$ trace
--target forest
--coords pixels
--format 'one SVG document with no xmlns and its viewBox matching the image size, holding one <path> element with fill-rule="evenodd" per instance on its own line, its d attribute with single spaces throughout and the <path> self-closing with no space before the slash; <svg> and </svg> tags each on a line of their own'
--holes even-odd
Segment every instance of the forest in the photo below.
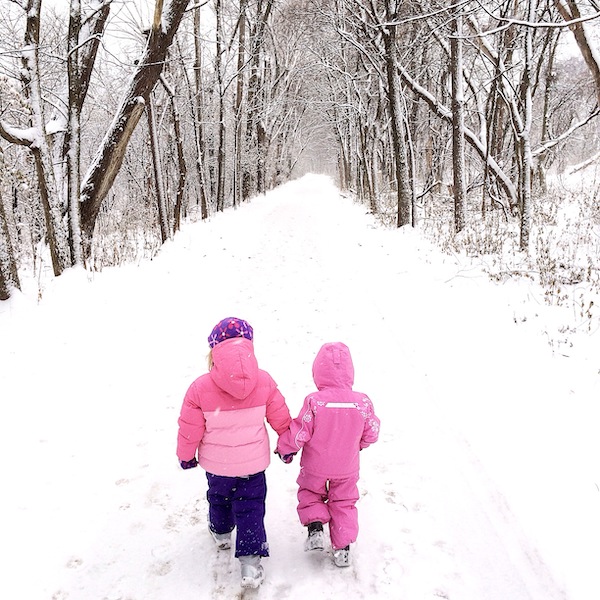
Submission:
<svg viewBox="0 0 600 600">
<path fill-rule="evenodd" d="M 600 155 L 597 120 L 600 113 L 600 60 L 594 35 L 600 7 L 594 0 L 468 0 L 455 2 L 382 0 L 44 0 L 1 0 L 0 29 L 0 300 L 20 288 L 20 274 L 50 271 L 55 278 L 72 266 L 96 270 L 154 256 L 186 220 L 207 219 L 308 172 L 324 173 L 387 227 L 417 227 L 447 252 L 490 257 L 490 277 L 530 277 L 543 286 L 548 303 L 562 303 L 566 287 L 581 284 L 596 295 L 600 289 L 600 215 L 595 182 L 588 177 Z M 582 178 L 576 193 L 560 186 L 565 176 Z M 592 312 L 592 295 L 577 302 L 581 312 Z"/>
</svg>

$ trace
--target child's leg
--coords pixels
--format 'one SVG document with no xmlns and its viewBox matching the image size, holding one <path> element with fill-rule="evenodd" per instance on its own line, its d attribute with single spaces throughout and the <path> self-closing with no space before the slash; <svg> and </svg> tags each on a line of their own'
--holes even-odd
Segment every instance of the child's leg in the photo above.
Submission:
<svg viewBox="0 0 600 600">
<path fill-rule="evenodd" d="M 214 533 L 223 534 L 231 532 L 235 527 L 234 514 L 232 508 L 232 503 L 233 491 L 235 488 L 236 478 L 219 476 L 207 473 L 208 486 L 207 497 L 209 504 L 209 527 Z"/>
<path fill-rule="evenodd" d="M 269 556 L 266 533 L 264 524 L 266 491 L 267 491 L 265 473 L 261 472 L 246 478 L 236 477 L 236 484 L 233 494 L 233 510 L 237 528 L 235 557 L 254 555 L 261 556 Z"/>
<path fill-rule="evenodd" d="M 331 542 L 334 549 L 344 548 L 351 543 L 355 542 L 358 534 L 358 513 L 355 505 L 359 497 L 358 487 L 357 486 L 358 476 L 339 480 L 330 480 L 329 485 L 328 506 L 331 519 L 329 525 Z"/>
<path fill-rule="evenodd" d="M 312 475 L 301 469 L 297 480 L 298 490 L 297 496 L 298 500 L 297 512 L 301 523 L 305 525 L 315 521 L 323 523 L 329 522 L 330 516 L 326 502 L 327 496 L 327 480 L 323 478 Z"/>
</svg>

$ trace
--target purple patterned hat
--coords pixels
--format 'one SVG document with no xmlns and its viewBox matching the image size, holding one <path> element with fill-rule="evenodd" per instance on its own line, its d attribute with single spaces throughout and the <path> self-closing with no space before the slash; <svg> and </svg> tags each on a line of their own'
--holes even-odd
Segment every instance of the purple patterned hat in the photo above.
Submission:
<svg viewBox="0 0 600 600">
<path fill-rule="evenodd" d="M 252 341 L 253 339 L 253 329 L 245 320 L 233 317 L 229 317 L 220 321 L 213 329 L 208 339 L 209 346 L 213 348 L 219 343 L 230 338 L 242 337 Z"/>
</svg>

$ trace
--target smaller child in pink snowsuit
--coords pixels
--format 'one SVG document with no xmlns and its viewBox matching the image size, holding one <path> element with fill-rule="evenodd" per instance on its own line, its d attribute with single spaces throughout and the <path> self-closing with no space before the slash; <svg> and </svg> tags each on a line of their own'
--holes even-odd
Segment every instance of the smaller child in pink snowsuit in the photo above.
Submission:
<svg viewBox="0 0 600 600">
<path fill-rule="evenodd" d="M 297 482 L 299 487 L 297 511 L 302 524 L 308 528 L 308 537 L 305 543 L 305 550 L 324 550 L 323 524 L 328 523 L 335 565 L 342 567 L 350 564 L 350 544 L 356 541 L 358 533 L 358 517 L 356 505 L 359 495 L 357 484 L 359 477 L 359 451 L 378 440 L 380 422 L 374 411 L 371 400 L 364 394 L 353 390 L 354 368 L 349 349 L 343 342 L 325 343 L 319 351 L 313 364 L 313 378 L 318 391 L 307 396 L 299 415 L 279 437 L 276 452 L 286 464 L 291 462 L 293 455 L 302 449 L 300 473 Z"/>
</svg>

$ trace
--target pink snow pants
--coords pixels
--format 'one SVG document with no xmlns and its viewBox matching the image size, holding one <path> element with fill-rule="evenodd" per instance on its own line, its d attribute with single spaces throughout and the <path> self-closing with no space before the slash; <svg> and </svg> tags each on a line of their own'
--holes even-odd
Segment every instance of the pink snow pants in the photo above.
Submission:
<svg viewBox="0 0 600 600">
<path fill-rule="evenodd" d="M 297 482 L 299 487 L 297 496 L 298 500 L 297 510 L 301 523 L 306 526 L 311 522 L 318 521 L 324 523 L 329 523 L 330 536 L 333 549 L 343 548 L 356 541 L 358 533 L 358 513 L 355 505 L 359 498 L 357 483 L 358 479 L 358 474 L 342 479 L 329 479 L 311 474 L 301 469 Z"/>
</svg>

